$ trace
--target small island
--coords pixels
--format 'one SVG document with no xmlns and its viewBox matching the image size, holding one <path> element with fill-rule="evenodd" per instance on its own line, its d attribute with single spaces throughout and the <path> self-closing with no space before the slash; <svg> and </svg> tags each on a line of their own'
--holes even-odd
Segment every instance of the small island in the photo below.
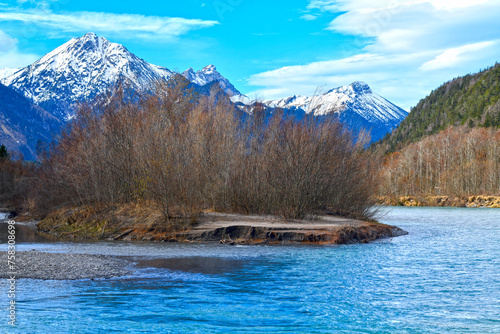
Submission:
<svg viewBox="0 0 500 334">
<path fill-rule="evenodd" d="M 335 244 L 366 243 L 377 239 L 395 237 L 408 234 L 400 228 L 375 222 L 369 222 L 329 215 L 320 215 L 305 219 L 286 220 L 278 216 L 264 215 L 246 215 L 225 213 L 205 212 L 201 214 L 196 221 L 170 230 L 160 223 L 160 215 L 137 211 L 133 215 L 125 210 L 109 210 L 106 215 L 89 215 L 89 209 L 59 211 L 50 215 L 37 225 L 39 231 L 52 234 L 65 239 L 76 240 L 112 240 L 200 243 L 205 242 L 235 245 L 240 244 Z"/>
</svg>

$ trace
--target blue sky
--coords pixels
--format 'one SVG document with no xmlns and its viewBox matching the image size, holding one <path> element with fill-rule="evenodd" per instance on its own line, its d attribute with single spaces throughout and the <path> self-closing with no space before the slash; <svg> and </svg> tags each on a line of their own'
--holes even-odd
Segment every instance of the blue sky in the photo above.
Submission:
<svg viewBox="0 0 500 334">
<path fill-rule="evenodd" d="M 241 91 L 253 98 L 270 99 L 298 94 L 311 95 L 319 87 L 325 90 L 360 80 L 368 83 L 376 92 L 407 110 L 441 83 L 455 77 L 483 69 L 500 60 L 500 0 L 353 0 L 349 1 L 311 0 L 267 1 L 255 0 L 115 1 L 80 1 L 66 0 L 36 1 L 30 0 L 12 1 L 0 0 L 0 68 L 26 66 L 66 41 L 91 31 L 112 41 L 124 44 L 130 51 L 154 64 L 181 71 L 191 67 L 197 70 L 211 63 Z"/>
</svg>

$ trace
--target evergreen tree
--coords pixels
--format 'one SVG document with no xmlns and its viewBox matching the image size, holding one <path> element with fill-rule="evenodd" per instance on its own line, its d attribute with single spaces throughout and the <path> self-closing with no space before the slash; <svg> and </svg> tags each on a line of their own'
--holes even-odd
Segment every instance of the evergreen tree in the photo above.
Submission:
<svg viewBox="0 0 500 334">
<path fill-rule="evenodd" d="M 383 147 L 386 152 L 394 152 L 414 142 L 452 126 L 462 125 L 466 124 L 470 127 L 500 127 L 500 114 L 497 103 L 500 99 L 500 64 L 497 63 L 492 67 L 475 74 L 471 74 L 453 79 L 432 91 L 430 95 L 423 99 L 413 108 L 408 116 L 393 132 L 374 145 L 375 146 Z"/>
<path fill-rule="evenodd" d="M 9 154 L 5 145 L 1 145 L 0 148 L 0 161 L 8 160 L 10 158 L 10 154 Z"/>
</svg>

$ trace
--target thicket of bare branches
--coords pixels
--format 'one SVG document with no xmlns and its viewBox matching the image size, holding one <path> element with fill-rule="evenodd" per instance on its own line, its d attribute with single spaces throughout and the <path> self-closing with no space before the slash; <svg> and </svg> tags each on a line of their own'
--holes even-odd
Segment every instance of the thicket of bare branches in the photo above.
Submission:
<svg viewBox="0 0 500 334">
<path fill-rule="evenodd" d="M 47 212 L 56 207 L 79 205 L 108 205 L 141 201 L 154 204 L 161 208 L 166 218 L 195 216 L 204 209 L 228 212 L 278 214 L 288 218 L 300 218 L 323 209 L 358 218 L 370 218 L 371 198 L 377 182 L 377 159 L 363 148 L 364 142 L 358 141 L 335 120 L 318 120 L 311 116 L 301 120 L 286 117 L 277 111 L 272 116 L 261 108 L 254 108 L 254 116 L 243 119 L 223 93 L 214 89 L 209 96 L 200 96 L 188 89 L 187 84 L 182 78 L 176 78 L 157 86 L 155 93 L 140 98 L 128 96 L 125 89 L 119 89 L 96 105 L 82 105 L 75 120 L 64 133 L 59 143 L 42 162 L 39 189 L 35 201 L 40 212 Z"/>
<path fill-rule="evenodd" d="M 0 158 L 0 202 L 5 205 L 10 206 L 13 208 L 18 208 L 24 205 L 28 204 L 34 180 L 36 177 L 36 166 L 32 163 L 27 163 L 20 159 Z"/>
<path fill-rule="evenodd" d="M 500 130 L 480 128 L 469 129 L 465 127 L 451 128 L 413 144 L 396 153 L 389 156 L 383 168 L 383 185 L 380 193 L 387 196 L 428 195 L 460 196 L 481 195 L 500 195 Z"/>
</svg>

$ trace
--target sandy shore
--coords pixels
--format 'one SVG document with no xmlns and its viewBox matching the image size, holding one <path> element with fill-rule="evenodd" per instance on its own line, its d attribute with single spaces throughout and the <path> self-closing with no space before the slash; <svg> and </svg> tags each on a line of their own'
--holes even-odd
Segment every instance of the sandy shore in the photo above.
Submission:
<svg viewBox="0 0 500 334">
<path fill-rule="evenodd" d="M 14 264 L 16 275 L 16 279 L 25 278 L 51 280 L 67 280 L 84 279 L 107 278 L 122 276 L 130 273 L 124 268 L 129 264 L 127 261 L 104 255 L 75 254 L 57 253 L 49 253 L 33 251 L 16 252 Z M 9 272 L 7 264 L 7 252 L 0 252 L 0 260 L 2 264 L 0 267 L 0 278 L 9 278 L 12 276 Z"/>
</svg>

